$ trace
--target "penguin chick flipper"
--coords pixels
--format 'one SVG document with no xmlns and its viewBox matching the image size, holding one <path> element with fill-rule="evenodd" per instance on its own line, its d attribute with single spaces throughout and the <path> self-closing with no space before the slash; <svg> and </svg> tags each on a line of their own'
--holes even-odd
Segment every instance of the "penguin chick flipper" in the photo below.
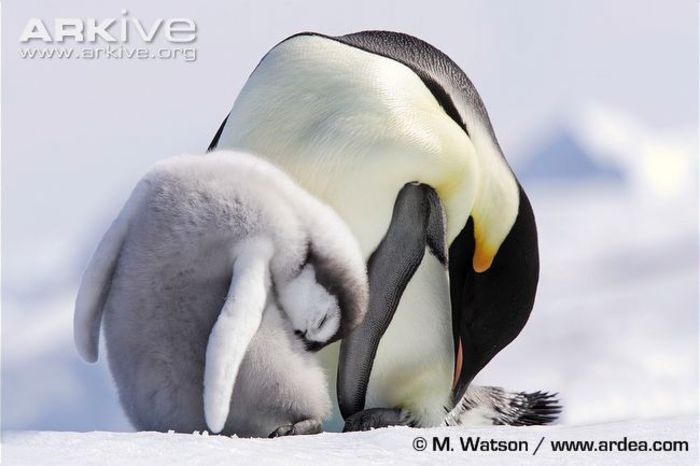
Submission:
<svg viewBox="0 0 700 466">
<path fill-rule="evenodd" d="M 269 261 L 273 252 L 273 245 L 266 239 L 255 239 L 249 241 L 237 251 L 229 291 L 221 311 L 212 329 L 207 345 L 204 372 L 204 384 L 203 399 L 205 419 L 208 427 L 214 433 L 221 432 L 227 420 L 236 377 L 248 347 L 261 323 L 269 286 Z"/>
<path fill-rule="evenodd" d="M 148 191 L 148 182 L 141 181 L 134 189 L 124 207 L 117 218 L 111 225 L 93 254 L 87 267 L 83 273 L 76 300 L 74 318 L 74 338 L 76 347 L 82 358 L 88 362 L 95 362 L 98 357 L 99 335 L 103 312 L 122 249 L 129 230 L 129 226 L 135 213 L 140 207 Z"/>
<path fill-rule="evenodd" d="M 284 436 L 301 435 L 310 435 L 322 433 L 322 425 L 320 420 L 314 419 L 307 419 L 294 424 L 284 425 L 279 427 L 269 435 L 269 438 L 275 438 Z"/>
<path fill-rule="evenodd" d="M 343 432 L 367 431 L 373 429 L 394 426 L 408 426 L 413 427 L 415 424 L 410 415 L 407 411 L 397 408 L 390 409 L 388 408 L 373 408 L 358 412 L 348 418 L 344 424 Z"/>
<path fill-rule="evenodd" d="M 428 184 L 408 183 L 399 192 L 396 199 L 390 224 L 385 236 L 370 257 L 368 263 L 369 287 L 369 306 L 364 321 L 347 337 L 341 341 L 337 380 L 337 392 L 340 411 L 345 420 L 364 409 L 366 394 L 373 363 L 380 340 L 390 324 L 405 288 L 421 263 L 427 247 L 445 264 L 445 242 L 444 215 L 436 192 Z"/>
</svg>

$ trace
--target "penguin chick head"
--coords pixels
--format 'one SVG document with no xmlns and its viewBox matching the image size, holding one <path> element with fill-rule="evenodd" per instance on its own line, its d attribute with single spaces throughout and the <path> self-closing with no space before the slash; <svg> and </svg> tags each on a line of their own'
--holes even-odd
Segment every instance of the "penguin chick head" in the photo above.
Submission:
<svg viewBox="0 0 700 466">
<path fill-rule="evenodd" d="M 341 311 L 336 297 L 317 281 L 314 267 L 308 262 L 302 268 L 300 273 L 278 289 L 279 298 L 283 309 L 290 320 L 294 329 L 294 333 L 304 341 L 307 350 L 316 351 L 335 340 L 341 325 Z"/>
<path fill-rule="evenodd" d="M 276 282 L 279 303 L 288 316 L 296 332 L 305 342 L 308 350 L 317 350 L 335 341 L 345 337 L 363 321 L 368 308 L 369 294 L 368 276 L 364 258 L 356 239 L 348 227 L 334 210 L 310 196 L 299 210 L 306 228 L 307 238 L 306 256 L 300 263 L 299 273 L 289 279 L 289 275 L 282 282 Z"/>
</svg>

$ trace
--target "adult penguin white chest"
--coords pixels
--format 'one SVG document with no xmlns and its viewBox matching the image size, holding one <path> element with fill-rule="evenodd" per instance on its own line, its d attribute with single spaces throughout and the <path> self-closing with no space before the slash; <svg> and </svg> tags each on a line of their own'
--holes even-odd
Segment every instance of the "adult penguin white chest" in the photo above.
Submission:
<svg viewBox="0 0 700 466">
<path fill-rule="evenodd" d="M 532 307 L 538 272 L 536 234 L 529 204 L 501 153 L 482 102 L 468 78 L 447 56 L 420 40 L 398 33 L 370 31 L 334 38 L 308 33 L 293 36 L 274 47 L 255 68 L 215 137 L 211 147 L 243 149 L 273 161 L 308 190 L 333 207 L 351 228 L 370 264 L 370 307 L 364 329 L 355 333 L 341 351 L 338 375 L 338 398 L 342 415 L 347 418 L 371 407 L 398 411 L 414 425 L 429 426 L 441 424 L 477 372 L 519 333 Z M 377 426 L 391 423 L 386 412 L 376 412 L 363 422 Z M 326 355 L 329 375 L 334 375 L 338 348 Z M 522 233 L 512 234 L 520 222 Z"/>
</svg>

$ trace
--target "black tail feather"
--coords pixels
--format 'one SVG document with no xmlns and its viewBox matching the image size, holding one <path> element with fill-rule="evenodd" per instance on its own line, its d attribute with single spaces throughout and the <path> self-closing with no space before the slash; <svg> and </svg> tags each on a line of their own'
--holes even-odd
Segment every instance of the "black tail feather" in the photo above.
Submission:
<svg viewBox="0 0 700 466">
<path fill-rule="evenodd" d="M 509 424 L 517 426 L 538 425 L 545 425 L 553 423 L 557 420 L 562 410 L 562 407 L 558 398 L 558 393 L 551 394 L 546 392 L 539 391 L 531 393 L 520 392 L 518 397 L 514 398 L 512 405 L 520 415 Z"/>
<path fill-rule="evenodd" d="M 470 386 L 458 405 L 447 417 L 447 424 L 452 425 L 469 424 L 471 413 L 476 413 L 476 417 L 485 417 L 494 425 L 502 425 L 523 426 L 552 424 L 558 419 L 562 409 L 558 394 L 540 391 L 534 392 L 509 392 L 499 387 L 487 386 Z"/>
</svg>

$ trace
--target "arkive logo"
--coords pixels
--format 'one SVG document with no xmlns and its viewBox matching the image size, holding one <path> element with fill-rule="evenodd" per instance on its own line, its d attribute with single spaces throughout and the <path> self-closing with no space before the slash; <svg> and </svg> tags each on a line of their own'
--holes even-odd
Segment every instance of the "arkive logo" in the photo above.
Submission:
<svg viewBox="0 0 700 466">
<path fill-rule="evenodd" d="M 197 37 L 197 25 L 191 18 L 157 18 L 152 21 L 143 21 L 138 18 L 130 16 L 128 10 L 122 10 L 120 17 L 99 19 L 95 18 L 55 18 L 52 24 L 48 24 L 39 18 L 30 18 L 24 28 L 20 37 L 20 43 L 65 43 L 68 39 L 78 43 L 93 43 L 102 42 L 110 44 L 121 43 L 127 43 L 133 40 L 139 40 L 146 44 L 150 44 L 159 37 L 171 43 L 190 43 L 195 41 Z"/>
</svg>

